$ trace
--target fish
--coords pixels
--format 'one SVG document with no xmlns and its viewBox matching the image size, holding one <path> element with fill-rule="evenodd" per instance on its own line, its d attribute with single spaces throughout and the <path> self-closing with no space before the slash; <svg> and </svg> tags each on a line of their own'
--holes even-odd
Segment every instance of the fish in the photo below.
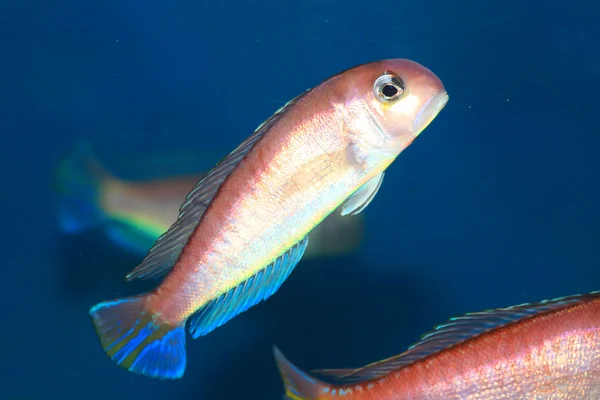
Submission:
<svg viewBox="0 0 600 400">
<path fill-rule="evenodd" d="M 187 361 L 185 344 L 187 331 L 195 339 L 205 335 L 274 294 L 288 277 L 306 251 L 309 233 L 330 214 L 341 206 L 341 215 L 358 214 L 368 206 L 381 186 L 385 170 L 420 134 L 447 104 L 448 95 L 441 80 L 429 69 L 411 60 L 391 59 L 363 64 L 336 74 L 291 100 L 260 125 L 252 134 L 208 172 L 190 192 L 181 206 L 177 221 L 160 237 L 142 261 L 126 276 L 126 280 L 163 278 L 154 289 L 136 296 L 100 302 L 89 309 L 89 313 L 105 353 L 123 369 L 152 378 L 177 379 L 183 376 Z"/>
<path fill-rule="evenodd" d="M 285 398 L 289 400 L 322 400 L 339 398 L 361 400 L 445 400 L 558 399 L 591 400 L 600 398 L 600 291 L 467 314 L 454 318 L 436 327 L 402 354 L 356 369 L 315 370 L 310 375 L 289 362 L 278 348 L 274 346 L 274 355 L 285 386 Z"/>
<path fill-rule="evenodd" d="M 95 229 L 100 229 L 116 245 L 139 256 L 144 256 L 156 241 L 177 219 L 180 205 L 184 202 L 187 195 L 206 172 L 150 179 L 136 180 L 119 178 L 109 171 L 99 160 L 88 140 L 77 140 L 72 150 L 60 163 L 55 173 L 55 185 L 58 196 L 58 222 L 61 232 L 68 235 L 78 234 Z M 363 239 L 364 221 L 363 213 L 353 216 L 342 216 L 340 212 L 333 212 L 310 232 L 308 244 L 302 260 L 341 256 L 358 250 Z M 196 156 L 201 158 L 202 154 Z"/>
</svg>

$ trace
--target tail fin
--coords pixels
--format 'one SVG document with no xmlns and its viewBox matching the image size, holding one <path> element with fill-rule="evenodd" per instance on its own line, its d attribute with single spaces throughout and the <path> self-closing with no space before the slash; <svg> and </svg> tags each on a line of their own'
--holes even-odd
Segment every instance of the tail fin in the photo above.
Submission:
<svg viewBox="0 0 600 400">
<path fill-rule="evenodd" d="M 90 314 L 103 347 L 108 356 L 120 366 L 132 372 L 160 379 L 176 379 L 183 376 L 186 365 L 185 340 L 185 320 L 182 324 L 176 325 L 160 322 L 158 316 L 146 310 L 146 295 L 103 302 L 91 308 Z"/>
<path fill-rule="evenodd" d="M 286 359 L 279 349 L 274 347 L 274 355 L 285 386 L 285 394 L 284 398 L 287 400 L 315 400 L 328 393 L 330 388 L 326 384 L 315 379 L 295 366 Z"/>
<path fill-rule="evenodd" d="M 99 204 L 99 200 L 102 184 L 110 176 L 97 160 L 89 143 L 85 141 L 81 141 L 76 144 L 74 151 L 66 159 L 62 161 L 56 172 L 56 184 L 60 199 L 59 209 L 60 227 L 64 233 L 77 233 L 94 227 L 100 224 L 104 218 L 104 214 Z"/>
</svg>

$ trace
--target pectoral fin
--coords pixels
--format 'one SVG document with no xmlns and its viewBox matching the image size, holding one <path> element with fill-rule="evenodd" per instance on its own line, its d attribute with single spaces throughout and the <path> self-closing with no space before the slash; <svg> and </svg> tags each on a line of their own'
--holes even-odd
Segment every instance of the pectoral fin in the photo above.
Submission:
<svg viewBox="0 0 600 400">
<path fill-rule="evenodd" d="M 381 186 L 385 172 L 381 172 L 358 189 L 346 200 L 342 207 L 341 215 L 355 215 L 363 211 L 373 199 Z"/>
</svg>

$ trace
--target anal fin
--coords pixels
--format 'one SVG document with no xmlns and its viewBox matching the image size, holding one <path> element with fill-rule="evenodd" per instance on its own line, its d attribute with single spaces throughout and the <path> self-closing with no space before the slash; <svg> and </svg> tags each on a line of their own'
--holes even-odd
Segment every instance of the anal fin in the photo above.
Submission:
<svg viewBox="0 0 600 400">
<path fill-rule="evenodd" d="M 308 243 L 308 237 L 305 237 L 285 252 L 269 265 L 245 281 L 208 303 L 190 317 L 189 333 L 195 338 L 205 335 L 251 307 L 273 295 L 287 278 L 303 256 Z"/>
</svg>

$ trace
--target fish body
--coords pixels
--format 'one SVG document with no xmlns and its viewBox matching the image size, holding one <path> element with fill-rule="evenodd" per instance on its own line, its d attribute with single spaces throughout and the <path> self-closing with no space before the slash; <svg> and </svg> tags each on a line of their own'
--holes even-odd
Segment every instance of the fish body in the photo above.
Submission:
<svg viewBox="0 0 600 400">
<path fill-rule="evenodd" d="M 89 311 L 107 354 L 122 367 L 134 372 L 157 378 L 180 378 L 185 370 L 185 326 L 189 323 L 189 331 L 194 338 L 204 335 L 271 295 L 278 289 L 302 257 L 308 244 L 308 234 L 335 209 L 342 206 L 342 214 L 356 214 L 363 210 L 374 197 L 382 182 L 384 171 L 435 117 L 446 104 L 448 96 L 440 79 L 423 66 L 409 60 L 386 60 L 359 66 L 336 75 L 291 101 L 266 121 L 246 140 L 205 175 L 184 201 L 177 220 L 149 251 L 145 259 L 128 275 L 128 279 L 166 276 L 154 291 L 135 297 L 100 303 Z"/>
<path fill-rule="evenodd" d="M 286 398 L 297 400 L 320 399 L 409 400 L 488 400 L 517 399 L 521 400 L 554 399 L 592 400 L 600 398 L 600 291 L 524 305 L 475 313 L 452 319 L 423 337 L 421 341 L 402 354 L 355 370 L 322 370 L 315 373 L 320 379 L 306 374 L 294 366 L 276 349 L 275 356 L 286 386 Z"/>
<path fill-rule="evenodd" d="M 117 245 L 137 254 L 146 255 L 148 250 L 156 241 L 177 220 L 180 206 L 185 200 L 187 195 L 206 173 L 201 172 L 197 174 L 139 181 L 121 179 L 110 173 L 100 162 L 95 155 L 89 143 L 82 141 L 75 146 L 75 150 L 62 161 L 56 173 L 58 190 L 60 194 L 59 225 L 62 231 L 68 234 L 77 234 L 87 230 L 100 228 Z M 303 259 L 308 259 L 342 255 L 356 250 L 361 243 L 364 223 L 363 214 L 350 217 L 343 216 L 339 212 L 331 214 L 309 234 L 310 239 Z"/>
</svg>

